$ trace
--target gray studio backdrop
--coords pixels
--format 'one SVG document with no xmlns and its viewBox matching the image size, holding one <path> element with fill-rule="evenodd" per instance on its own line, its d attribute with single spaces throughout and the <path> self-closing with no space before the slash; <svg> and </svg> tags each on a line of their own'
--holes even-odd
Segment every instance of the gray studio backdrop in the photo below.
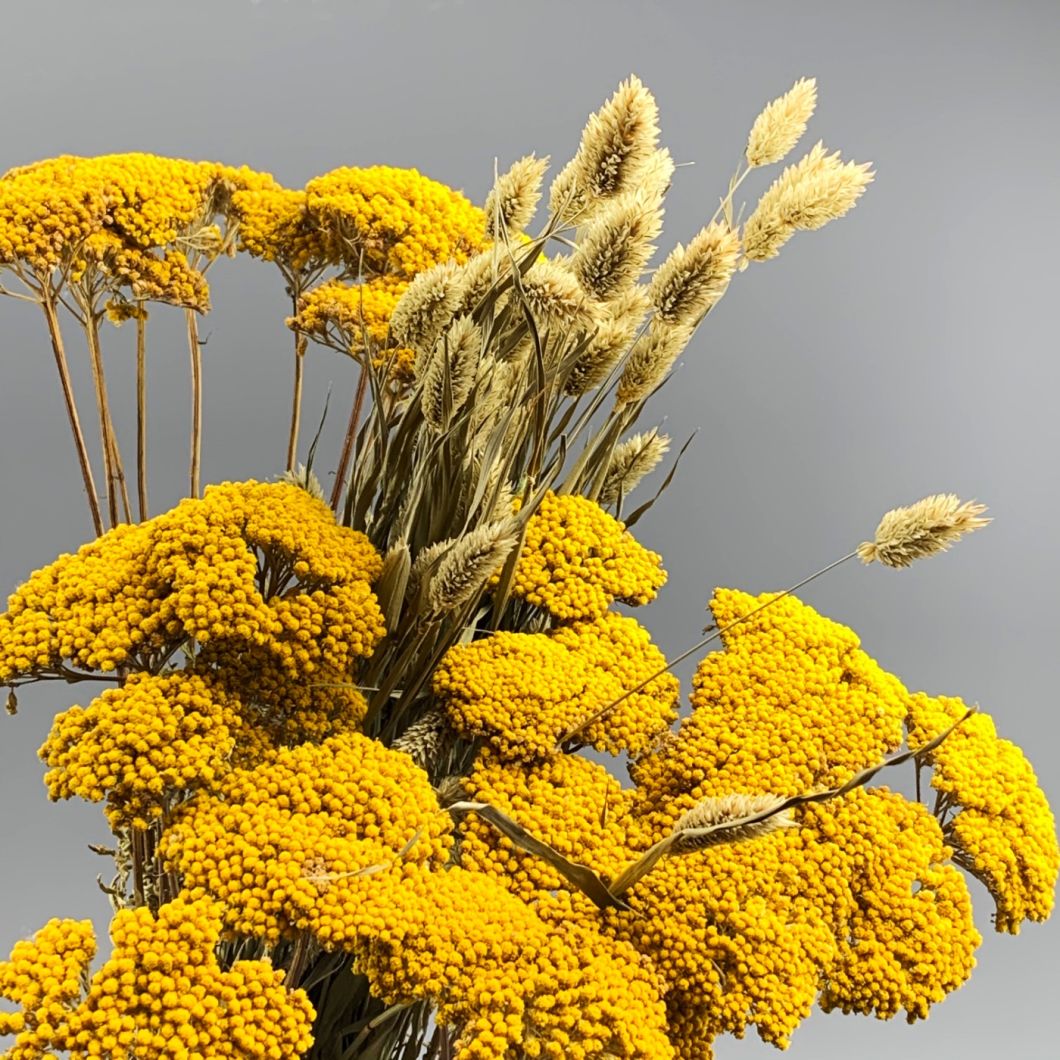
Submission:
<svg viewBox="0 0 1060 1060">
<path fill-rule="evenodd" d="M 0 170 L 57 154 L 139 150 L 252 165 L 293 186 L 340 164 L 414 166 L 482 202 L 494 172 L 530 149 L 563 162 L 574 149 L 585 117 L 632 71 L 653 88 L 662 109 L 663 141 L 681 163 L 668 203 L 663 248 L 690 236 L 712 213 L 759 107 L 805 74 L 819 78 L 820 104 L 804 146 L 820 138 L 849 157 L 875 162 L 879 176 L 853 214 L 820 232 L 799 234 L 775 260 L 740 274 L 651 410 L 677 442 L 699 431 L 672 487 L 638 529 L 644 541 L 663 553 L 672 580 L 643 618 L 671 655 L 696 640 L 713 585 L 781 589 L 870 536 L 883 509 L 943 490 L 986 501 L 997 521 L 947 554 L 902 572 L 847 564 L 802 594 L 817 609 L 857 629 L 867 650 L 914 689 L 959 695 L 993 713 L 1001 732 L 1027 749 L 1055 806 L 1060 803 L 1057 679 L 1060 502 L 1054 472 L 1060 441 L 1055 313 L 1060 235 L 1060 11 L 1055 3 L 751 3 L 222 0 L 95 2 L 8 0 L 0 6 Z M 973 980 L 917 1026 L 816 1013 L 793 1038 L 792 1057 L 1054 1057 L 1059 924 L 1029 925 L 1018 940 L 991 934 L 989 901 L 976 886 L 977 913 L 987 936 Z M 31 307 L 0 299 L 0 594 L 90 532 L 43 322 Z M 23 691 L 17 718 L 0 717 L 0 952 L 53 916 L 107 918 L 93 876 L 108 866 L 85 849 L 106 836 L 98 807 L 47 803 L 36 753 L 55 711 L 84 698 L 85 688 L 45 686 Z M 272 267 L 242 257 L 211 272 L 215 311 L 207 318 L 205 480 L 275 476 L 284 457 L 291 354 L 280 281 Z M 186 356 L 178 320 L 161 313 L 150 351 L 152 508 L 175 502 L 183 485 L 188 411 Z M 315 424 L 329 383 L 341 408 L 349 397 L 351 365 L 317 348 L 307 359 L 306 423 Z M 117 409 L 131 409 L 130 327 L 110 337 L 109 369 Z M 721 1041 L 720 1058 L 768 1056 L 759 1041 Z M 322 444 L 333 462 L 343 413 L 334 414 Z M 83 352 L 74 347 L 83 401 L 90 403 Z M 744 185 L 752 203 L 770 176 Z"/>
</svg>

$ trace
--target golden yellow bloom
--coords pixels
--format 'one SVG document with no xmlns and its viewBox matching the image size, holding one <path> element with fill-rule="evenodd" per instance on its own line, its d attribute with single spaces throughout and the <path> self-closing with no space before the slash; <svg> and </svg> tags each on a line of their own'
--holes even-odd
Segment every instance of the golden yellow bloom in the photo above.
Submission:
<svg viewBox="0 0 1060 1060">
<path fill-rule="evenodd" d="M 578 495 L 561 495 L 549 492 L 529 522 L 512 586 L 513 594 L 543 608 L 560 620 L 601 617 L 614 600 L 640 606 L 652 600 L 666 580 L 659 555 L 638 544 L 622 523 L 605 512 L 598 504 Z"/>
<path fill-rule="evenodd" d="M 532 757 L 550 752 L 561 734 L 578 718 L 589 716 L 583 698 L 591 679 L 589 664 L 563 645 L 542 634 L 499 632 L 487 638 L 449 649 L 431 678 L 434 694 L 443 701 L 453 726 L 467 737 L 485 736 L 504 758 Z"/>
<path fill-rule="evenodd" d="M 565 646 L 591 668 L 590 681 L 583 696 L 582 711 L 573 724 L 589 718 L 622 696 L 621 701 L 579 734 L 578 739 L 598 750 L 616 754 L 626 751 L 635 757 L 652 747 L 677 718 L 679 680 L 670 673 L 659 673 L 665 666 L 665 656 L 652 642 L 649 632 L 632 617 L 609 612 L 593 620 L 573 622 L 555 629 L 551 635 L 553 640 Z M 640 690 L 630 695 L 625 694 L 655 674 L 659 674 Z"/>
<path fill-rule="evenodd" d="M 75 706 L 57 715 L 40 755 L 49 767 L 45 780 L 52 800 L 78 796 L 90 801 L 107 800 L 107 815 L 113 829 L 130 825 L 145 829 L 152 819 L 160 817 L 168 800 L 201 786 L 210 786 L 226 772 L 241 723 L 238 703 L 231 700 L 221 689 L 195 675 L 180 673 L 158 676 L 141 673 L 131 675 L 123 686 L 105 691 L 86 708 Z"/>
<path fill-rule="evenodd" d="M 665 824 L 672 829 L 679 815 L 704 797 L 743 794 L 793 795 L 841 783 L 901 745 L 907 695 L 899 680 L 883 671 L 861 648 L 852 630 L 827 619 L 789 594 L 722 634 L 726 650 L 709 653 L 701 662 L 693 681 L 693 714 L 683 722 L 676 738 L 636 762 L 635 775 L 644 805 L 666 808 Z M 770 594 L 755 597 L 733 590 L 717 589 L 711 602 L 716 623 L 723 628 L 757 608 Z"/>
<path fill-rule="evenodd" d="M 633 857 L 626 834 L 631 796 L 606 768 L 578 755 L 553 752 L 531 762 L 510 762 L 488 751 L 480 755 L 463 787 L 469 800 L 485 802 L 513 818 L 536 837 L 554 847 L 563 856 L 612 877 Z M 541 858 L 519 850 L 487 822 L 469 813 L 461 828 L 460 857 L 463 866 L 495 877 L 500 883 L 527 902 L 534 902 L 548 892 L 568 887 L 559 873 Z"/>
<path fill-rule="evenodd" d="M 232 771 L 211 795 L 201 794 L 181 809 L 164 835 L 161 854 L 194 896 L 208 895 L 223 901 L 225 924 L 236 932 L 273 941 L 308 928 L 328 947 L 343 942 L 343 931 L 355 932 L 356 919 L 348 908 L 355 873 L 370 866 L 444 864 L 451 844 L 449 817 L 440 813 L 426 774 L 408 757 L 358 733 L 349 732 L 322 742 L 281 749 L 256 766 Z"/>
<path fill-rule="evenodd" d="M 460 193 L 421 175 L 417 170 L 382 166 L 364 168 L 342 167 L 310 180 L 305 187 L 308 209 L 322 232 L 326 233 L 331 260 L 341 261 L 368 275 L 396 275 L 408 280 L 434 265 L 452 258 L 461 263 L 484 245 L 485 215 Z"/>
<path fill-rule="evenodd" d="M 9 1055 L 24 1060 L 42 1060 L 64 1051 L 74 1060 L 95 1056 L 132 1055 L 149 1060 L 213 1060 L 236 1055 L 257 1060 L 299 1055 L 312 1045 L 313 1010 L 304 991 L 286 991 L 282 973 L 266 961 L 238 961 L 226 972 L 219 967 L 214 951 L 221 929 L 220 904 L 181 896 L 160 908 L 156 919 L 148 908 L 120 910 L 111 923 L 112 954 L 86 985 L 82 985 L 94 947 L 90 923 L 52 920 L 28 943 L 17 943 L 10 961 L 0 964 L 0 992 L 22 1004 L 22 1012 L 3 1021 L 19 1034 Z"/>
<path fill-rule="evenodd" d="M 112 671 L 124 665 L 151 670 L 152 659 L 165 658 L 186 639 L 244 650 L 263 648 L 292 676 L 305 677 L 319 667 L 348 669 L 355 658 L 370 654 L 383 633 L 382 618 L 369 585 L 380 572 L 381 560 L 364 535 L 336 525 L 328 505 L 288 483 L 262 484 L 251 482 L 210 486 L 201 500 L 187 499 L 169 512 L 136 526 L 122 525 L 37 572 L 11 595 L 7 612 L 0 616 L 0 681 L 23 675 L 55 672 L 67 660 L 86 670 Z"/>
<path fill-rule="evenodd" d="M 928 756 L 934 768 L 931 785 L 940 792 L 946 814 L 956 811 L 944 828 L 948 840 L 957 850 L 955 860 L 985 885 L 996 902 L 995 929 L 1017 934 L 1023 921 L 1045 921 L 1052 911 L 1060 863 L 1055 819 L 1028 760 L 1016 745 L 998 737 L 993 720 L 985 713 L 977 711 Z M 909 700 L 909 744 L 924 743 L 966 711 L 964 702 L 956 697 L 930 697 L 920 692 Z"/>
</svg>

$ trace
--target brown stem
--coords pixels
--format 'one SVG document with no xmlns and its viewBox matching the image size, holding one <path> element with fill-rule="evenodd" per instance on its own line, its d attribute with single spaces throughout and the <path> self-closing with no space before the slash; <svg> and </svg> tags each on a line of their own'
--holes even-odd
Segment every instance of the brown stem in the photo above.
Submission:
<svg viewBox="0 0 1060 1060">
<path fill-rule="evenodd" d="M 138 304 L 139 311 L 136 318 L 137 335 L 136 340 L 137 435 L 137 485 L 139 518 L 141 522 L 148 518 L 147 472 L 147 415 L 146 392 L 146 344 L 145 340 L 146 322 L 146 312 L 143 301 Z"/>
<path fill-rule="evenodd" d="M 303 376 L 304 358 L 307 346 L 307 339 L 303 333 L 295 331 L 295 370 L 293 388 L 291 417 L 287 457 L 287 471 L 293 472 L 296 464 L 303 389 Z"/>
<path fill-rule="evenodd" d="M 86 445 L 80 423 L 58 320 L 53 294 L 46 281 L 42 285 L 41 305 L 45 316 L 62 388 L 69 421 L 80 466 L 85 490 L 96 536 L 101 536 L 104 530 L 103 520 Z"/>
<path fill-rule="evenodd" d="M 331 505 L 334 511 L 338 513 L 341 496 L 356 435 L 357 428 L 367 385 L 367 370 L 363 363 L 359 363 L 360 372 L 352 410 L 337 469 L 331 499 Z"/>
<path fill-rule="evenodd" d="M 100 314 L 96 313 L 88 296 L 83 299 L 84 317 L 83 321 L 91 359 L 101 426 L 101 436 L 105 457 L 104 464 L 108 480 L 108 503 L 112 526 L 121 520 L 118 514 L 118 502 L 120 497 L 125 522 L 131 521 L 131 511 L 121 455 L 109 405 L 99 331 Z"/>
<path fill-rule="evenodd" d="M 202 358 L 195 311 L 189 308 L 185 310 L 191 370 L 192 392 L 192 418 L 190 448 L 189 486 L 191 498 L 198 498 L 200 494 L 200 475 L 202 428 Z"/>
</svg>

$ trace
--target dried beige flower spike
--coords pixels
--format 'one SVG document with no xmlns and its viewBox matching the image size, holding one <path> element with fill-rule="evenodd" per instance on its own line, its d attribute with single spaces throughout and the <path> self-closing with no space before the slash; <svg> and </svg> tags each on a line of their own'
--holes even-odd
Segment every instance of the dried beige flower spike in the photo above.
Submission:
<svg viewBox="0 0 1060 1060">
<path fill-rule="evenodd" d="M 781 796 L 768 795 L 729 794 L 718 797 L 709 796 L 702 799 L 679 819 L 673 829 L 677 837 L 672 849 L 672 853 L 681 853 L 723 843 L 742 841 L 766 835 L 781 828 L 794 826 L 795 822 L 788 811 L 782 810 L 760 821 L 736 824 L 731 828 L 721 828 L 706 835 L 691 835 L 684 837 L 682 833 L 713 827 L 729 821 L 737 822 L 747 817 L 779 807 L 787 800 Z"/>
<path fill-rule="evenodd" d="M 486 200 L 484 210 L 486 217 L 486 237 L 493 241 L 501 239 L 504 231 L 511 237 L 522 233 L 533 216 L 541 196 L 541 184 L 549 163 L 548 156 L 539 159 L 532 155 L 527 155 L 517 161 L 504 173 L 498 177 Z"/>
<path fill-rule="evenodd" d="M 915 560 L 946 550 L 963 535 L 988 524 L 992 519 L 981 517 L 987 506 L 972 501 L 962 503 L 955 494 L 940 494 L 927 497 L 910 506 L 897 508 L 886 513 L 879 524 L 873 541 L 861 543 L 856 552 L 865 564 L 875 561 L 897 568 L 909 566 Z"/>
<path fill-rule="evenodd" d="M 753 125 L 749 135 L 746 153 L 748 164 L 753 168 L 778 162 L 790 152 L 804 132 L 816 106 L 816 80 L 803 78 L 797 81 L 787 93 L 768 104 L 759 115 Z"/>
</svg>

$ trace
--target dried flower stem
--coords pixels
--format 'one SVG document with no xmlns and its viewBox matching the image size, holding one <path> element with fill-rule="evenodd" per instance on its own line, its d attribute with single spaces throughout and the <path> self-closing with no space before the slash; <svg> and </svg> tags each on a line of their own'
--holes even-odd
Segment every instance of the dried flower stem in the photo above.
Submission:
<svg viewBox="0 0 1060 1060">
<path fill-rule="evenodd" d="M 140 521 L 145 521 L 148 517 L 147 468 L 147 412 L 146 389 L 146 313 L 143 302 L 140 302 L 136 322 L 136 384 L 137 406 L 137 477 L 138 511 Z"/>
<path fill-rule="evenodd" d="M 100 537 L 104 531 L 103 519 L 87 449 L 76 405 L 67 359 L 59 325 L 53 293 L 47 283 L 43 282 L 41 286 L 42 294 L 40 304 L 44 313 L 54 354 L 70 425 L 78 458 L 95 534 Z"/>
<path fill-rule="evenodd" d="M 368 368 L 363 362 L 359 362 L 359 376 L 350 418 L 336 470 L 330 503 L 334 511 L 338 513 L 343 487 L 347 474 L 368 381 Z"/>
<path fill-rule="evenodd" d="M 308 342 L 307 337 L 300 331 L 296 329 L 294 342 L 295 364 L 293 387 L 291 416 L 286 469 L 292 473 L 296 466 L 303 389 L 304 359 Z M 296 293 L 293 297 L 293 315 L 298 316 L 298 297 Z"/>
<path fill-rule="evenodd" d="M 185 313 L 191 373 L 192 395 L 192 419 L 190 437 L 189 483 L 189 497 L 198 498 L 200 494 L 202 427 L 202 356 L 195 311 L 188 308 Z"/>
<path fill-rule="evenodd" d="M 131 521 L 131 512 L 123 467 L 113 422 L 110 411 L 99 332 L 100 316 L 86 300 L 83 304 L 84 316 L 83 320 L 90 357 L 100 423 L 101 442 L 107 487 L 108 511 L 112 527 L 120 521 L 118 506 L 119 498 L 122 503 L 125 521 Z"/>
</svg>

